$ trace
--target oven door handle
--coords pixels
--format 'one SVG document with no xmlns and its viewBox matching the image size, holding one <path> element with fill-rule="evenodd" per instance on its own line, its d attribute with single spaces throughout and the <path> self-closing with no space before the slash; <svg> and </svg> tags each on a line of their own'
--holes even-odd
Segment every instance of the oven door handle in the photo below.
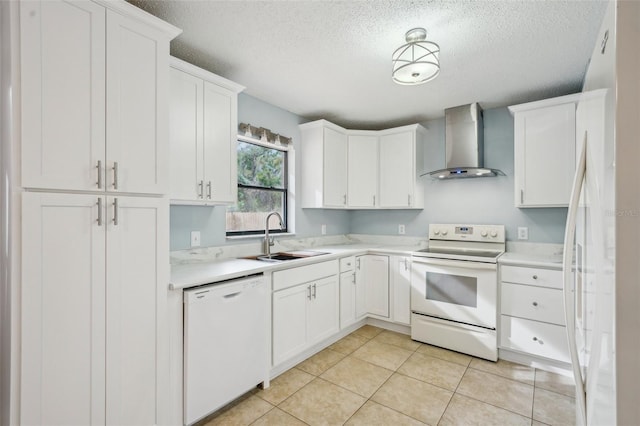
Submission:
<svg viewBox="0 0 640 426">
<path fill-rule="evenodd" d="M 429 265 L 437 265 L 444 266 L 478 270 L 478 269 L 487 270 L 497 270 L 497 263 L 489 263 L 470 261 L 464 261 L 452 260 L 436 258 L 430 258 L 418 256 L 412 256 L 412 264 L 418 265 L 422 264 Z"/>
</svg>

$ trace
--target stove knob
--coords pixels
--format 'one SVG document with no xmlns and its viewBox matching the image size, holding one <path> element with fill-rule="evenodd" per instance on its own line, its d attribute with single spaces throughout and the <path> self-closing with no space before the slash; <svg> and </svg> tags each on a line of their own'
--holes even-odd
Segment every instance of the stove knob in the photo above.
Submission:
<svg viewBox="0 0 640 426">
<path fill-rule="evenodd" d="M 498 233 L 496 232 L 498 231 L 492 230 L 490 234 L 493 238 L 497 237 Z"/>
<path fill-rule="evenodd" d="M 440 233 L 440 231 L 436 229 L 435 231 L 434 229 L 434 235 L 439 235 Z"/>
<path fill-rule="evenodd" d="M 441 231 L 441 232 L 443 236 L 447 235 L 448 231 L 445 229 Z"/>
<path fill-rule="evenodd" d="M 482 230 L 484 231 L 481 231 L 481 236 L 483 237 L 487 237 L 488 234 L 486 230 Z"/>
</svg>

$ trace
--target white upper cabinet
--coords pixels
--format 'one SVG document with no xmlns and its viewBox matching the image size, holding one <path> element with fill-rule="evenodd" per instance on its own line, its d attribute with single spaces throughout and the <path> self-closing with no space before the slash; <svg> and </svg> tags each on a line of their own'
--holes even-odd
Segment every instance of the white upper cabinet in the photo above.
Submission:
<svg viewBox="0 0 640 426">
<path fill-rule="evenodd" d="M 563 207 L 568 205 L 575 168 L 575 111 L 579 95 L 570 95 L 561 97 L 508 107 L 514 118 L 514 129 L 515 207 Z"/>
<path fill-rule="evenodd" d="M 425 129 L 420 124 L 378 131 L 347 130 L 325 120 L 319 120 L 300 125 L 302 140 L 302 188 L 304 208 L 379 209 L 402 209 L 423 208 L 424 190 L 419 176 L 423 167 Z"/>
<path fill-rule="evenodd" d="M 22 136 L 22 186 L 28 188 L 111 191 L 138 193 L 162 194 L 167 191 L 168 153 L 166 147 L 166 91 L 168 87 L 168 56 L 169 40 L 180 32 L 169 25 L 150 24 L 139 16 L 142 12 L 136 9 L 135 17 L 129 17 L 126 12 L 135 9 L 126 4 L 106 3 L 109 7 L 87 1 L 70 2 L 59 1 L 25 2 L 20 3 L 21 45 Z"/>
<path fill-rule="evenodd" d="M 378 135 L 358 134 L 360 135 L 349 135 L 348 140 L 348 175 L 347 179 L 348 187 L 348 193 L 347 197 L 349 207 L 354 208 L 372 208 L 377 206 L 379 202 L 378 191 Z"/>
<path fill-rule="evenodd" d="M 175 58 L 171 58 L 170 135 L 170 196 L 173 204 L 232 204 L 236 202 L 237 189 L 237 94 L 245 88 L 230 81 Z"/>
<path fill-rule="evenodd" d="M 417 125 L 391 130 L 382 134 L 379 139 L 379 207 L 384 208 L 423 208 L 424 190 L 419 174 L 422 170 L 424 158 L 423 143 L 425 130 L 422 126 Z"/>
<path fill-rule="evenodd" d="M 303 166 L 301 171 L 302 191 L 302 207 L 307 208 L 347 208 L 347 137 L 345 130 L 324 120 L 300 125 L 302 145 L 302 162 Z"/>
</svg>

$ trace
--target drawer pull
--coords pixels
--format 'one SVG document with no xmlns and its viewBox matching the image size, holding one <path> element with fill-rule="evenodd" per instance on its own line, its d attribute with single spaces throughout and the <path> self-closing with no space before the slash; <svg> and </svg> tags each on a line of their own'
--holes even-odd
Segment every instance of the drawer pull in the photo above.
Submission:
<svg viewBox="0 0 640 426">
<path fill-rule="evenodd" d="M 544 345 L 544 342 L 536 337 L 534 335 L 533 340 L 534 341 L 536 341 L 542 345 L 543 343 Z"/>
<path fill-rule="evenodd" d="M 534 301 L 532 304 L 535 308 L 536 307 L 538 306 L 538 303 Z"/>
<path fill-rule="evenodd" d="M 539 279 L 538 278 L 538 276 L 537 275 L 533 275 L 532 279 L 533 278 L 535 280 Z"/>
</svg>

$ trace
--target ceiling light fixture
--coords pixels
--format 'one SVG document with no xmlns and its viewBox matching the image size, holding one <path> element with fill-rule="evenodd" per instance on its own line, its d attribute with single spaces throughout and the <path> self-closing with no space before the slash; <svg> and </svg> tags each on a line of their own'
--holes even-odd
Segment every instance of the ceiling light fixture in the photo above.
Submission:
<svg viewBox="0 0 640 426">
<path fill-rule="evenodd" d="M 440 70 L 439 55 L 440 49 L 438 45 L 430 41 L 426 41 L 427 31 L 423 28 L 415 28 L 408 31 L 405 36 L 407 43 L 396 50 L 392 56 L 392 66 L 393 64 L 392 79 L 397 83 L 403 85 L 415 85 L 424 83 L 434 79 L 439 74 Z"/>
</svg>

